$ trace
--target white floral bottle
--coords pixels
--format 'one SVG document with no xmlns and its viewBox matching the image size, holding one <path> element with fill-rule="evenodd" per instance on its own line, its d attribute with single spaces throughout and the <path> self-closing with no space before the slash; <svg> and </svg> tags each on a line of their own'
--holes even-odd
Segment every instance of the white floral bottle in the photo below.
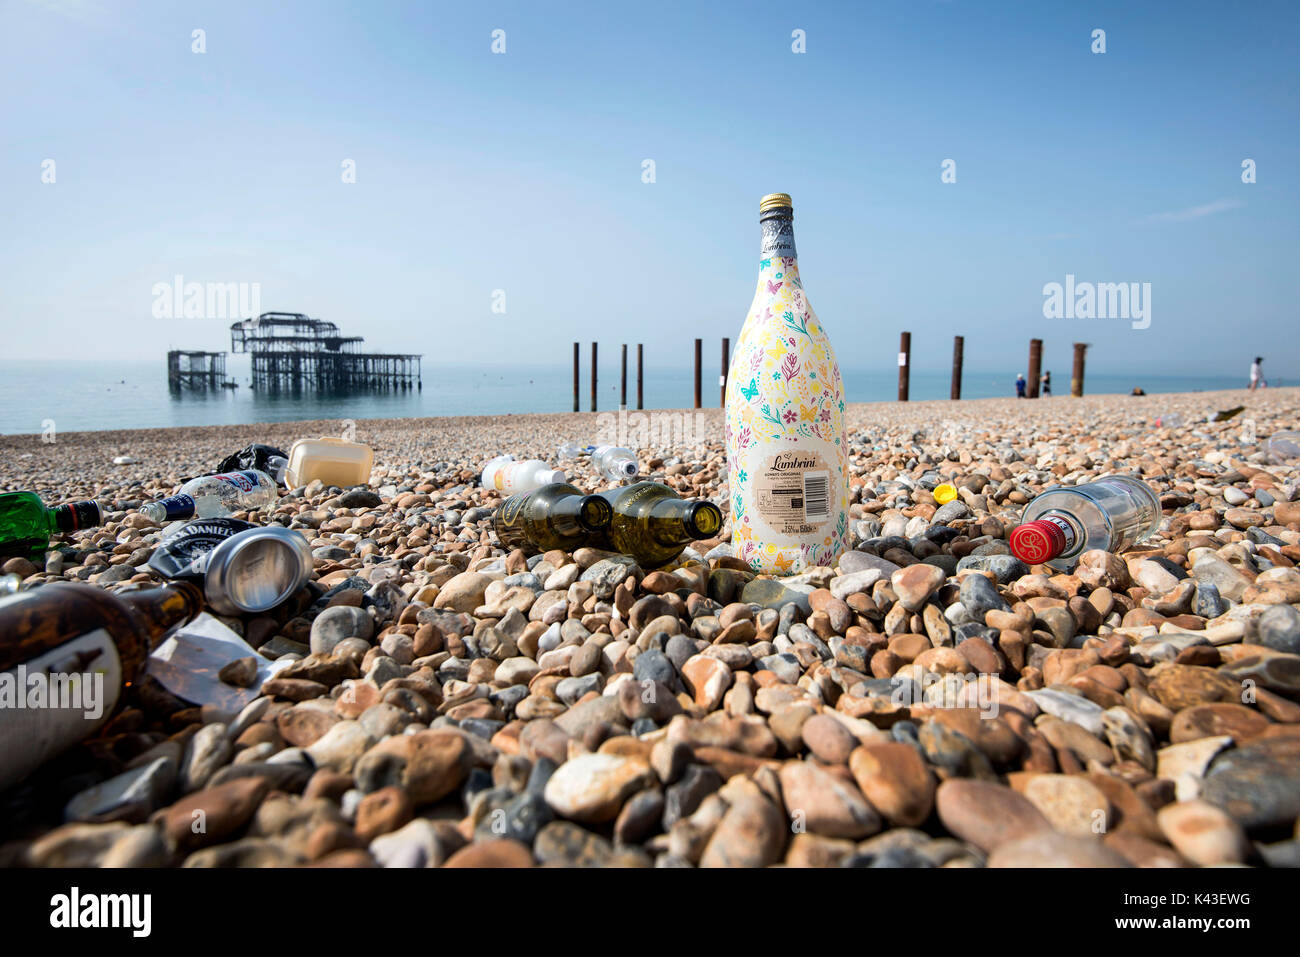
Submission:
<svg viewBox="0 0 1300 957">
<path fill-rule="evenodd" d="M 832 565 L 845 548 L 848 516 L 848 470 L 842 377 L 829 339 L 807 300 L 800 280 L 793 235 L 791 198 L 785 193 L 765 195 L 759 204 L 762 241 L 758 287 L 731 361 L 726 394 L 726 435 L 733 543 L 737 555 L 757 571 L 779 575 L 795 573 L 813 565 Z"/>
</svg>

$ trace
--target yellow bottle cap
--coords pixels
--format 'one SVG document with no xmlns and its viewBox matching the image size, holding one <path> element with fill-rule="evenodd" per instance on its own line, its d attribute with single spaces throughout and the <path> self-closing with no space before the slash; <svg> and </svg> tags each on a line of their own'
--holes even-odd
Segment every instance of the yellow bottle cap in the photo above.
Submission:
<svg viewBox="0 0 1300 957">
<path fill-rule="evenodd" d="M 955 500 L 957 496 L 957 491 L 953 485 L 945 483 L 937 486 L 933 492 L 933 496 L 938 503 L 942 504 L 946 504 Z"/>
<path fill-rule="evenodd" d="M 766 212 L 772 209 L 781 208 L 792 208 L 792 200 L 789 194 L 783 193 L 772 193 L 764 196 L 760 201 L 760 213 Z"/>
</svg>

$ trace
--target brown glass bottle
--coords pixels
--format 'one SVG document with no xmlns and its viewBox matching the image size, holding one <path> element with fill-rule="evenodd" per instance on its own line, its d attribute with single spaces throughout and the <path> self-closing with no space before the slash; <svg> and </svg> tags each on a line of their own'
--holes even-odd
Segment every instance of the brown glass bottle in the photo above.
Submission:
<svg viewBox="0 0 1300 957">
<path fill-rule="evenodd" d="M 589 543 L 590 538 L 608 526 L 613 513 L 609 503 L 599 495 L 587 495 L 574 486 L 564 483 L 553 483 L 531 491 L 518 493 L 505 500 L 494 513 L 493 525 L 502 546 L 508 549 L 521 548 L 527 551 L 543 551 L 551 549 L 570 551 Z"/>
<path fill-rule="evenodd" d="M 123 689 L 142 676 L 149 653 L 178 627 L 194 618 L 203 609 L 202 593 L 193 585 L 182 582 L 117 594 L 86 584 L 58 581 L 0 599 L 0 789 L 12 784 L 58 753 L 93 733 L 114 713 Z"/>
<path fill-rule="evenodd" d="M 674 561 L 691 541 L 708 538 L 717 534 L 722 524 L 722 514 L 717 506 L 705 500 L 683 500 L 670 487 L 647 481 L 600 493 L 612 505 L 613 517 L 598 545 L 634 557 L 641 568 L 655 568 Z"/>
</svg>

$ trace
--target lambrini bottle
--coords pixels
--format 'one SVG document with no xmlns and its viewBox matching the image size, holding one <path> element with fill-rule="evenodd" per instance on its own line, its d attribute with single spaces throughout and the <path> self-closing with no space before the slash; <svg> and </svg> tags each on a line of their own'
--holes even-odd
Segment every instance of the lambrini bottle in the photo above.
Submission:
<svg viewBox="0 0 1300 957">
<path fill-rule="evenodd" d="M 844 393 L 840 370 L 828 336 L 805 295 L 794 243 L 792 200 L 786 193 L 765 195 L 760 203 L 761 246 L 757 289 L 731 361 L 726 390 L 726 435 L 733 547 L 737 556 L 756 571 L 782 575 L 833 564 L 846 547 L 849 497 Z"/>
</svg>

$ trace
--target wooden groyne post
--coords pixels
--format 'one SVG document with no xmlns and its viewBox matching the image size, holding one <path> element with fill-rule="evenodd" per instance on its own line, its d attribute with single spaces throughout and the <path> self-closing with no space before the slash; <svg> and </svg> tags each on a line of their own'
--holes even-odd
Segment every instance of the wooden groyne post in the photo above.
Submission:
<svg viewBox="0 0 1300 957">
<path fill-rule="evenodd" d="M 702 339 L 696 338 L 694 341 L 694 408 L 698 409 L 702 407 Z"/>
<path fill-rule="evenodd" d="M 1031 339 L 1029 350 L 1029 367 L 1027 377 L 1027 397 L 1032 398 L 1039 398 L 1039 378 L 1041 373 L 1042 339 Z"/>
<path fill-rule="evenodd" d="M 1071 396 L 1076 397 L 1082 397 L 1084 393 L 1085 355 L 1088 347 L 1088 343 L 1073 343 L 1073 364 L 1071 382 Z"/>
<path fill-rule="evenodd" d="M 911 339 L 910 332 L 901 332 L 900 347 L 898 360 L 899 366 L 898 395 L 898 401 L 905 402 L 909 400 L 910 355 Z"/>
<path fill-rule="evenodd" d="M 580 407 L 580 344 L 574 341 L 573 346 L 573 412 L 578 412 Z"/>
<path fill-rule="evenodd" d="M 950 400 L 959 400 L 961 396 L 961 389 L 964 341 L 964 336 L 955 336 L 954 340 L 951 379 L 950 394 Z"/>
<path fill-rule="evenodd" d="M 621 349 L 621 379 L 620 408 L 626 409 L 627 404 L 627 394 L 628 348 L 627 344 L 622 344 Z"/>
<path fill-rule="evenodd" d="M 591 365 L 590 388 L 590 411 L 594 412 L 597 411 L 597 342 L 591 343 Z"/>
<path fill-rule="evenodd" d="M 637 410 L 643 409 L 643 344 L 637 344 L 637 372 L 636 376 L 637 386 Z"/>
<path fill-rule="evenodd" d="M 727 377 L 729 372 L 729 355 L 730 341 L 729 337 L 722 338 L 721 367 L 719 383 L 720 387 L 720 406 L 725 408 L 726 402 Z"/>
</svg>

